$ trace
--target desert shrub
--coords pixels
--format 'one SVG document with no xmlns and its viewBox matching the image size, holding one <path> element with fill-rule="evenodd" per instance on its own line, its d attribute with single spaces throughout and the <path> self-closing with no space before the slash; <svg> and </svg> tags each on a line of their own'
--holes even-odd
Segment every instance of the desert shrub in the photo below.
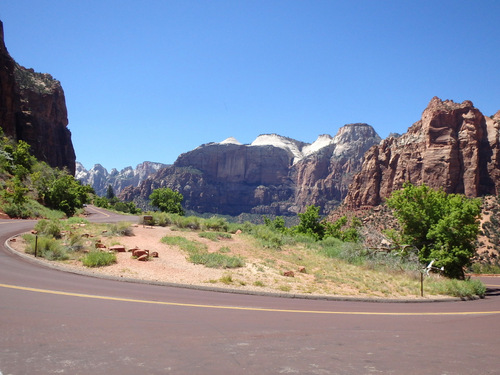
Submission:
<svg viewBox="0 0 500 375">
<path fill-rule="evenodd" d="M 431 281 L 427 281 L 429 288 L 436 293 L 440 294 L 449 295 L 462 298 L 470 298 L 475 296 L 484 297 L 486 292 L 486 288 L 482 282 L 478 280 L 467 280 L 448 279 L 444 280 L 440 280 L 436 282 Z"/>
<path fill-rule="evenodd" d="M 266 226 L 260 225 L 253 228 L 252 234 L 259 242 L 262 247 L 269 248 L 280 249 L 285 243 L 285 239 L 283 234 L 275 231 Z"/>
<path fill-rule="evenodd" d="M 206 230 L 211 230 L 216 231 L 227 232 L 229 228 L 228 222 L 223 218 L 213 216 L 213 217 L 204 220 L 202 228 Z"/>
<path fill-rule="evenodd" d="M 61 238 L 62 224 L 60 221 L 56 220 L 47 220 L 43 219 L 43 220 L 38 221 L 34 228 L 39 234 L 53 236 L 51 237 L 57 238 Z"/>
<path fill-rule="evenodd" d="M 110 236 L 133 236 L 133 230 L 130 223 L 128 222 L 117 222 L 119 223 L 108 224 L 107 227 L 107 232 L 106 234 Z"/>
<path fill-rule="evenodd" d="M 14 218 L 19 218 L 24 219 L 28 218 L 32 215 L 24 204 L 6 203 L 1 206 L 1 208 L 9 217 Z"/>
<path fill-rule="evenodd" d="M 101 267 L 110 265 L 117 262 L 116 255 L 112 253 L 103 252 L 99 251 L 91 251 L 82 258 L 82 262 L 84 266 L 89 267 Z"/>
<path fill-rule="evenodd" d="M 70 234 L 66 239 L 64 244 L 66 249 L 71 252 L 79 251 L 83 249 L 84 247 L 84 242 L 81 236 L 80 235 L 75 233 L 76 234 Z"/>
<path fill-rule="evenodd" d="M 155 213 L 151 216 L 153 216 L 154 223 L 159 226 L 165 227 L 170 225 L 173 223 L 172 216 L 172 215 L 167 213 L 159 212 L 160 213 Z M 144 222 L 141 223 L 144 224 Z"/>
<path fill-rule="evenodd" d="M 196 230 L 200 229 L 201 225 L 201 219 L 195 216 L 187 216 L 189 217 L 178 215 L 173 215 L 173 220 L 175 225 L 180 228 L 186 228 L 194 230 Z"/>
<path fill-rule="evenodd" d="M 34 235 L 26 235 L 22 237 L 27 241 L 26 253 L 30 254 L 35 255 L 35 246 L 36 248 L 36 253 L 37 257 L 41 257 L 50 260 L 65 260 L 69 258 L 65 250 L 61 245 L 54 237 L 50 236 L 38 236 L 38 240 Z"/>
<path fill-rule="evenodd" d="M 320 243 L 320 253 L 327 257 L 340 259 L 348 263 L 356 265 L 362 265 L 366 264 L 367 260 L 368 253 L 366 249 L 361 245 L 356 243 L 350 242 L 343 242 L 337 238 L 331 237 L 323 239 Z"/>
</svg>

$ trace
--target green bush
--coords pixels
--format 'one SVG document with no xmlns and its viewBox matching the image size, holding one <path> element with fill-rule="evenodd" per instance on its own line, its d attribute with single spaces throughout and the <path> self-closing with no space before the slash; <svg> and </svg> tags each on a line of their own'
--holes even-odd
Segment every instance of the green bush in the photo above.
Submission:
<svg viewBox="0 0 500 375">
<path fill-rule="evenodd" d="M 201 225 L 201 219 L 195 216 L 189 216 L 187 217 L 179 215 L 172 215 L 174 224 L 178 227 L 181 228 L 187 228 L 192 230 L 196 230 L 200 229 Z"/>
<path fill-rule="evenodd" d="M 155 212 L 153 213 L 148 213 L 148 216 L 152 216 L 153 217 L 154 225 L 156 225 L 164 227 L 171 225 L 173 223 L 172 216 L 171 214 L 160 212 Z M 140 221 L 138 222 L 141 224 L 150 224 L 148 223 L 144 223 L 144 217 L 141 217 Z"/>
<path fill-rule="evenodd" d="M 89 267 L 101 267 L 110 265 L 117 262 L 116 254 L 98 251 L 91 251 L 81 259 L 84 266 Z"/>
<path fill-rule="evenodd" d="M 203 223 L 202 228 L 206 230 L 211 230 L 216 231 L 227 232 L 229 228 L 229 225 L 227 221 L 223 218 L 222 218 L 214 216 L 212 217 L 204 220 Z"/>
<path fill-rule="evenodd" d="M 31 216 L 29 211 L 24 204 L 5 203 L 5 204 L 1 206 L 2 210 L 10 217 L 13 218 L 18 218 L 25 219 L 30 217 Z"/>
<path fill-rule="evenodd" d="M 59 238 L 61 238 L 62 224 L 59 220 L 47 220 L 43 219 L 39 221 L 38 222 L 34 228 L 38 233 L 44 235 L 48 235 L 58 239 Z"/>
<path fill-rule="evenodd" d="M 268 227 L 263 225 L 258 225 L 253 229 L 252 234 L 259 242 L 262 247 L 269 248 L 280 249 L 285 243 L 285 236 L 281 233 L 275 231 Z"/>
</svg>

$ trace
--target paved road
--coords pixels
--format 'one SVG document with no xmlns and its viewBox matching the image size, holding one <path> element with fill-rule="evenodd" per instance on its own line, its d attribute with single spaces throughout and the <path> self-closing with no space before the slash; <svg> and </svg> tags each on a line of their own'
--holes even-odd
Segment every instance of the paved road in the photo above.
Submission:
<svg viewBox="0 0 500 375">
<path fill-rule="evenodd" d="M 10 253 L 2 247 L 0 251 L 0 374 L 229 374 L 500 374 L 499 348 L 500 340 L 500 278 L 484 278 L 489 287 L 489 297 L 478 301 L 437 303 L 372 303 L 289 299 L 210 292 L 104 280 L 47 269 Z M 33 226 L 34 222 L 0 221 L 0 241 L 1 245 L 10 235 Z M 104 217 L 95 213 L 95 220 L 122 220 L 115 216 Z"/>
</svg>

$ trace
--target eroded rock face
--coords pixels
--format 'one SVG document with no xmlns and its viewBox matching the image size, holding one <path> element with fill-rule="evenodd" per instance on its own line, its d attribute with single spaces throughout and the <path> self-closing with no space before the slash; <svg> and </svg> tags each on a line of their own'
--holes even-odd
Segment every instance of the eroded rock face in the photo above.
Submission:
<svg viewBox="0 0 500 375">
<path fill-rule="evenodd" d="M 371 126 L 364 124 L 353 124 L 342 127 L 336 136 L 322 135 L 314 143 L 309 144 L 274 134 L 260 135 L 251 145 L 243 145 L 231 137 L 222 142 L 206 144 L 179 156 L 173 166 L 165 168 L 146 180 L 137 188 L 125 188 L 119 197 L 126 200 L 133 200 L 139 205 L 144 205 L 153 190 L 162 187 L 168 187 L 184 195 L 184 207 L 195 211 L 234 215 L 245 213 L 287 215 L 302 211 L 307 206 L 313 204 L 321 205 L 326 212 L 344 197 L 353 175 L 359 168 L 363 153 L 372 145 L 378 143 L 380 139 Z"/>
<path fill-rule="evenodd" d="M 354 174 L 360 170 L 365 152 L 372 146 L 379 143 L 381 139 L 370 125 L 364 124 L 349 124 L 341 128 L 335 137 L 324 135 L 320 136 L 314 144 L 321 144 L 322 146 L 300 161 L 294 167 L 294 171 L 296 187 L 295 199 L 296 211 L 301 213 L 308 206 L 312 204 L 322 207 L 324 212 L 328 212 L 341 202 L 347 193 L 348 187 L 352 181 Z"/>
<path fill-rule="evenodd" d="M 355 176 L 345 200 L 346 206 L 353 208 L 378 205 L 395 190 L 400 189 L 406 181 L 416 184 L 425 183 L 433 188 L 442 188 L 448 193 L 460 193 L 473 197 L 489 194 L 498 194 L 500 189 L 499 168 L 500 153 L 499 140 L 500 116 L 499 112 L 491 118 L 484 116 L 469 100 L 459 104 L 449 100 L 443 101 L 435 96 L 423 112 L 422 119 L 409 128 L 407 133 L 399 137 L 390 137 L 377 146 L 372 147 L 365 155 L 361 171 Z"/>
<path fill-rule="evenodd" d="M 31 146 L 31 151 L 39 160 L 47 162 L 51 167 L 67 168 L 71 174 L 75 174 L 75 154 L 71 139 L 71 134 L 67 127 L 68 123 L 64 92 L 59 81 L 55 80 L 50 74 L 35 73 L 32 69 L 27 69 L 17 64 L 10 56 L 4 43 L 3 25 L 0 20 L 0 124 L 5 134 L 17 140 L 23 140 Z"/>
</svg>

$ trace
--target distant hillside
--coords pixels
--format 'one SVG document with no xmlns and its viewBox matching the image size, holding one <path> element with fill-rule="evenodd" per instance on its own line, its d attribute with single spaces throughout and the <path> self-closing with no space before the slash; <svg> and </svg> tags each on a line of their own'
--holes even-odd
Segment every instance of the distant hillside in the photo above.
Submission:
<svg viewBox="0 0 500 375">
<path fill-rule="evenodd" d="M 167 166 L 166 164 L 151 162 L 147 161 L 137 165 L 135 169 L 129 166 L 119 171 L 114 168 L 109 172 L 101 165 L 97 164 L 89 170 L 86 170 L 82 164 L 76 161 L 76 169 L 75 178 L 83 183 L 83 184 L 92 186 L 97 195 L 101 196 L 105 196 L 109 185 L 111 185 L 115 194 L 119 194 L 125 187 L 131 186 L 135 187 L 152 174 L 156 173 L 158 170 Z"/>
</svg>

